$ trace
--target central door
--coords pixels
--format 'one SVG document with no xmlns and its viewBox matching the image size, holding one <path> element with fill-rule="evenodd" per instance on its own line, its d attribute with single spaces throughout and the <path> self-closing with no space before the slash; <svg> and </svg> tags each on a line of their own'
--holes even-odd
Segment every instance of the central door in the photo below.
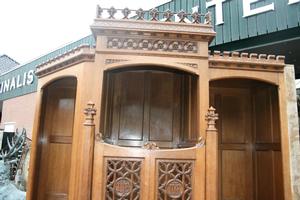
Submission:
<svg viewBox="0 0 300 200">
<path fill-rule="evenodd" d="M 138 147 L 147 142 L 154 142 L 161 148 L 174 148 L 194 145 L 197 137 L 196 112 L 191 111 L 197 107 L 191 107 L 196 105 L 196 84 L 197 80 L 194 76 L 184 73 L 176 71 L 141 69 L 137 70 L 131 69 L 120 71 L 113 71 L 106 74 L 106 91 L 104 94 L 104 118 L 103 127 L 106 142 L 123 146 L 127 146 Z"/>
</svg>

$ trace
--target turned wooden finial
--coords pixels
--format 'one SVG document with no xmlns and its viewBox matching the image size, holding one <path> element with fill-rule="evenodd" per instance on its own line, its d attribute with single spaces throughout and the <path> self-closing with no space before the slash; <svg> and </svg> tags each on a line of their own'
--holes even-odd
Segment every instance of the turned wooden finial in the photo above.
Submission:
<svg viewBox="0 0 300 200">
<path fill-rule="evenodd" d="M 218 120 L 218 115 L 219 114 L 215 113 L 216 109 L 212 107 L 211 106 L 208 110 L 208 113 L 206 115 L 206 119 L 208 126 L 207 125 L 207 130 L 211 131 L 215 131 L 217 130 L 215 124 L 216 126 L 216 120 Z"/>
<path fill-rule="evenodd" d="M 87 108 L 84 109 L 85 119 L 84 125 L 94 125 L 94 115 L 96 115 L 96 109 L 94 108 L 95 104 L 92 102 L 88 102 L 87 104 Z"/>
</svg>

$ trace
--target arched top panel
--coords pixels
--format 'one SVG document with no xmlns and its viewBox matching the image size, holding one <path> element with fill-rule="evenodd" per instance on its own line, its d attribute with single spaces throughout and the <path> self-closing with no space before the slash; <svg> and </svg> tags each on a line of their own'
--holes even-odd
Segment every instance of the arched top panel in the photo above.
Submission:
<svg viewBox="0 0 300 200">
<path fill-rule="evenodd" d="M 192 74 L 199 75 L 198 68 L 198 64 L 194 63 L 185 63 L 165 62 L 157 62 L 153 61 L 149 62 L 145 61 L 142 62 L 138 61 L 122 61 L 124 62 L 119 62 L 106 65 L 105 68 L 106 71 L 112 70 L 130 68 L 135 67 L 152 66 L 150 67 L 154 69 L 157 68 L 163 69 L 161 68 L 172 69 L 177 70 L 185 72 Z"/>
<path fill-rule="evenodd" d="M 260 82 L 264 82 L 269 84 L 279 86 L 279 75 L 276 73 L 259 72 L 251 71 L 244 71 L 226 70 L 222 70 L 222 72 L 218 71 L 211 71 L 210 74 L 210 82 L 217 80 L 228 79 L 242 79 L 255 80 Z"/>
<path fill-rule="evenodd" d="M 271 85 L 278 86 L 278 84 L 269 80 L 262 79 L 255 77 L 250 77 L 236 76 L 232 76 L 230 77 L 225 77 L 213 79 L 210 80 L 210 82 L 218 81 L 223 80 L 228 80 L 241 79 L 245 80 L 256 81 L 262 83 L 268 84 Z"/>
<path fill-rule="evenodd" d="M 74 82 L 76 86 L 77 84 L 77 77 L 75 76 L 70 75 L 66 75 L 64 76 L 59 76 L 49 80 L 43 83 L 40 88 L 43 89 L 44 89 L 50 86 L 57 84 L 59 84 L 59 82 L 66 80 L 66 83 L 70 83 L 70 85 L 72 81 L 74 85 Z"/>
</svg>

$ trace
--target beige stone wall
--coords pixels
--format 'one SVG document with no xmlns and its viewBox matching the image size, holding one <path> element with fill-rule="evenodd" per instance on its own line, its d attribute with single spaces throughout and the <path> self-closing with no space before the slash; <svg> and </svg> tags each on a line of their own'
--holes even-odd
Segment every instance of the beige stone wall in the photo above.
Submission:
<svg viewBox="0 0 300 200">
<path fill-rule="evenodd" d="M 287 65 L 285 68 L 285 73 L 286 77 L 285 77 L 287 92 L 287 104 L 288 126 L 289 136 L 290 142 L 291 172 L 292 184 L 293 196 L 293 200 L 299 200 L 300 198 L 300 152 L 299 129 L 298 119 L 297 104 L 297 100 L 295 82 L 294 66 L 292 65 Z"/>
<path fill-rule="evenodd" d="M 32 132 L 34 116 L 36 99 L 36 93 L 32 93 L 26 95 L 17 97 L 12 99 L 5 100 L 3 103 L 2 116 L 1 127 L 5 128 L 4 127 L 4 123 L 7 122 L 16 122 L 16 128 L 20 129 L 25 128 L 27 132 L 27 137 L 31 138 L 32 136 Z"/>
</svg>

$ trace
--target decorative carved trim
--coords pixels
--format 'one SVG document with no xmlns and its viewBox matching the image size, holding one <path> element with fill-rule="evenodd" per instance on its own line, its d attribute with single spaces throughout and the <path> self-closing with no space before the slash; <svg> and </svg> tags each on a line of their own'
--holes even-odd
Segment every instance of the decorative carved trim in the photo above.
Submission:
<svg viewBox="0 0 300 200">
<path fill-rule="evenodd" d="M 205 146 L 205 140 L 200 136 L 196 145 L 194 145 L 198 148 L 202 148 L 201 147 Z"/>
<path fill-rule="evenodd" d="M 159 148 L 155 142 L 146 142 L 143 146 L 142 148 L 148 150 L 158 150 Z"/>
<path fill-rule="evenodd" d="M 210 17 L 210 12 L 203 14 L 200 13 L 195 11 L 194 13 L 186 13 L 186 12 L 182 10 L 178 12 L 177 13 L 170 10 L 169 9 L 163 12 L 161 12 L 156 9 L 152 9 L 148 11 L 150 15 L 151 16 L 150 21 L 158 21 L 159 14 L 162 14 L 163 17 L 165 22 L 170 22 L 175 21 L 171 18 L 176 14 L 179 18 L 179 23 L 183 23 L 187 22 L 185 21 L 188 16 L 191 16 L 193 19 L 193 23 L 200 24 L 201 18 L 199 17 L 204 16 L 205 18 L 204 24 L 208 24 L 208 22 L 211 22 L 211 16 L 209 21 L 207 16 L 209 15 Z M 134 10 L 126 8 L 122 9 L 117 9 L 113 7 L 109 8 L 101 8 L 98 4 L 96 14 L 97 19 L 98 18 L 102 18 L 102 14 L 104 10 L 105 11 L 109 14 L 108 18 L 111 19 L 115 19 L 115 14 L 120 10 L 123 15 L 123 19 L 128 19 L 128 17 L 131 12 L 135 12 L 136 14 L 136 20 L 145 20 L 144 16 L 146 12 L 146 11 L 140 8 L 138 10 Z"/>
<path fill-rule="evenodd" d="M 211 25 L 212 23 L 212 18 L 211 13 L 209 10 L 205 15 L 205 17 L 204 15 L 205 20 L 204 24 L 208 24 Z"/>
<path fill-rule="evenodd" d="M 111 64 L 115 63 L 129 61 L 125 59 L 106 59 L 105 62 L 105 64 Z"/>
<path fill-rule="evenodd" d="M 210 131 L 215 131 L 217 130 L 215 126 L 216 122 L 217 119 L 218 121 L 218 115 L 219 114 L 215 113 L 216 109 L 212 107 L 211 106 L 208 110 L 208 112 L 205 117 L 206 117 L 207 125 L 208 123 L 207 130 Z"/>
<path fill-rule="evenodd" d="M 104 180 L 105 186 L 104 184 L 105 195 L 105 199 L 115 200 L 120 199 L 124 199 L 133 200 L 140 199 L 140 190 L 142 161 L 141 159 L 137 159 L 111 158 L 107 158 L 105 163 L 106 171 L 106 175 Z"/>
<path fill-rule="evenodd" d="M 135 50 L 156 51 L 176 52 L 191 53 L 197 53 L 198 51 L 198 47 L 197 42 L 185 41 L 160 40 L 154 39 L 149 39 L 127 38 L 108 38 L 107 44 L 107 48 L 110 49 L 118 49 Z"/>
<path fill-rule="evenodd" d="M 213 52 L 209 52 L 210 57 L 209 58 L 209 67 L 214 68 L 236 69 L 243 70 L 253 70 L 264 71 L 279 72 L 283 72 L 283 69 L 285 65 L 285 57 L 283 56 L 268 55 L 264 54 L 247 53 L 231 52 L 225 51 L 221 53 L 220 51 L 215 51 Z"/>
<path fill-rule="evenodd" d="M 198 68 L 198 64 L 194 63 L 188 63 L 176 62 L 179 64 L 187 66 L 193 68 L 197 69 Z"/>
<path fill-rule="evenodd" d="M 157 160 L 157 172 L 158 170 L 157 178 L 158 182 L 157 187 L 157 200 L 178 199 L 192 199 L 193 177 L 194 161 L 190 160 Z"/>
<path fill-rule="evenodd" d="M 94 117 L 96 114 L 96 109 L 94 108 L 95 104 L 92 102 L 88 102 L 87 104 L 87 108 L 84 109 L 85 119 L 84 125 L 87 126 L 95 126 L 94 121 Z"/>
<path fill-rule="evenodd" d="M 103 134 L 100 132 L 99 132 L 95 134 L 95 139 L 98 143 L 99 142 L 103 143 L 104 142 L 103 138 Z"/>
</svg>

